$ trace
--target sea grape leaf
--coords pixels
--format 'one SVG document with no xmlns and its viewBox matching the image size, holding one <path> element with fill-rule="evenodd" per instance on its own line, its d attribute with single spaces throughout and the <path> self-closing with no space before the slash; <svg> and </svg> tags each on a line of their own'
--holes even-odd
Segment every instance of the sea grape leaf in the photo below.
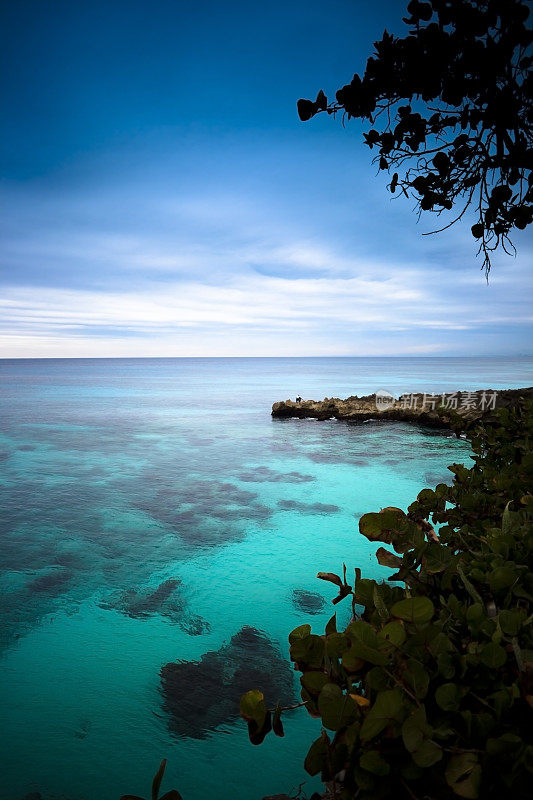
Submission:
<svg viewBox="0 0 533 800">
<path fill-rule="evenodd" d="M 312 718 L 320 718 L 320 715 L 316 701 L 319 698 L 315 697 L 312 697 L 306 689 L 302 686 L 301 693 L 301 700 L 305 703 L 305 707 L 307 711 Z"/>
<path fill-rule="evenodd" d="M 466 614 L 466 620 L 472 632 L 477 632 L 483 623 L 487 619 L 484 607 L 481 603 L 475 603 L 468 607 Z"/>
<path fill-rule="evenodd" d="M 359 760 L 359 764 L 361 768 L 375 775 L 382 776 L 388 775 L 390 771 L 390 766 L 382 756 L 380 752 L 376 750 L 372 750 L 364 753 Z"/>
<path fill-rule="evenodd" d="M 486 751 L 489 756 L 500 756 L 508 753 L 512 753 L 521 748 L 523 743 L 521 737 L 511 733 L 507 733 L 498 738 L 489 738 L 486 743 Z"/>
<path fill-rule="evenodd" d="M 512 512 L 509 507 L 511 503 L 511 501 L 506 504 L 502 517 L 502 521 L 501 530 L 504 535 L 512 533 L 519 528 L 521 520 L 520 514 L 516 512 Z"/>
<path fill-rule="evenodd" d="M 297 639 L 291 644 L 290 651 L 291 659 L 301 665 L 306 665 L 310 667 L 321 667 L 323 662 L 325 647 L 325 641 L 321 636 L 310 634 L 304 638 Z"/>
<path fill-rule="evenodd" d="M 160 786 L 163 778 L 167 763 L 167 759 L 163 759 L 160 764 L 159 768 L 155 775 L 152 783 L 151 794 L 152 800 L 158 800 Z"/>
<path fill-rule="evenodd" d="M 524 618 L 524 613 L 518 609 L 513 610 L 502 610 L 499 615 L 499 621 L 502 631 L 509 636 L 516 636 L 522 626 Z"/>
<path fill-rule="evenodd" d="M 289 635 L 289 643 L 293 644 L 297 641 L 305 638 L 311 634 L 311 626 L 308 624 L 303 624 L 294 629 Z"/>
<path fill-rule="evenodd" d="M 403 678 L 412 689 L 417 698 L 424 698 L 427 693 L 430 679 L 427 671 L 419 662 L 412 659 L 408 659 Z"/>
<path fill-rule="evenodd" d="M 379 667 L 374 667 L 366 673 L 366 683 L 369 688 L 375 691 L 383 691 L 389 688 L 389 679 L 384 670 Z"/>
<path fill-rule="evenodd" d="M 337 574 L 331 573 L 319 572 L 316 577 L 319 579 L 326 581 L 331 582 L 338 586 L 339 588 L 343 587 L 343 582 L 341 578 Z"/>
<path fill-rule="evenodd" d="M 480 659 L 485 666 L 493 669 L 497 669 L 503 666 L 507 660 L 507 656 L 505 650 L 501 646 L 494 642 L 490 642 L 482 648 L 480 655 Z"/>
<path fill-rule="evenodd" d="M 322 718 L 323 726 L 331 730 L 337 731 L 345 727 L 355 720 L 357 716 L 357 710 L 354 701 L 347 695 L 343 694 L 341 688 L 335 684 L 331 683 L 327 683 L 321 691 L 318 700 L 318 707 Z"/>
<path fill-rule="evenodd" d="M 517 577 L 515 571 L 510 567 L 503 566 L 493 570 L 488 576 L 489 585 L 492 591 L 501 591 L 506 589 L 514 583 Z"/>
<path fill-rule="evenodd" d="M 375 737 L 390 724 L 393 722 L 400 722 L 403 714 L 402 696 L 398 689 L 393 689 L 379 692 L 373 705 L 367 714 L 362 725 L 360 735 L 362 740 L 366 741 Z"/>
<path fill-rule="evenodd" d="M 258 689 L 247 691 L 241 698 L 240 703 L 240 715 L 247 721 L 254 721 L 259 728 L 262 726 L 267 712 L 263 693 Z"/>
<path fill-rule="evenodd" d="M 426 712 L 423 705 L 414 711 L 405 721 L 402 726 L 402 736 L 405 747 L 409 752 L 413 752 L 418 749 L 431 730 L 426 721 Z"/>
<path fill-rule="evenodd" d="M 252 744 L 257 745 L 261 744 L 266 736 L 272 728 L 272 716 L 271 712 L 267 710 L 262 724 L 258 724 L 254 719 L 248 721 L 248 730 L 249 738 Z"/>
<path fill-rule="evenodd" d="M 365 793 L 370 791 L 374 789 L 375 785 L 375 779 L 372 774 L 362 769 L 358 766 L 355 766 L 353 770 L 353 774 L 356 785 L 359 791 L 364 789 Z"/>
<path fill-rule="evenodd" d="M 373 597 L 374 605 L 379 615 L 383 620 L 387 620 L 389 617 L 389 613 L 381 594 L 380 589 L 376 583 L 374 586 Z"/>
<path fill-rule="evenodd" d="M 441 652 L 438 656 L 437 661 L 439 672 L 445 679 L 449 679 L 453 677 L 455 673 L 455 668 L 453 658 L 448 652 Z"/>
<path fill-rule="evenodd" d="M 333 615 L 328 621 L 326 625 L 325 629 L 326 637 L 330 634 L 335 633 L 337 632 L 336 619 L 336 613 L 333 614 Z"/>
<path fill-rule="evenodd" d="M 312 743 L 304 762 L 304 768 L 311 776 L 315 776 L 326 768 L 328 756 L 328 746 L 329 738 L 321 736 Z"/>
<path fill-rule="evenodd" d="M 441 760 L 443 756 L 443 751 L 437 744 L 431 741 L 423 741 L 419 746 L 412 754 L 413 760 L 417 766 L 424 768 L 429 767 Z"/>
<path fill-rule="evenodd" d="M 359 532 L 371 541 L 381 541 L 390 544 L 400 535 L 404 528 L 407 519 L 405 513 L 400 509 L 392 507 L 388 507 L 378 512 L 371 512 L 363 515 L 359 522 Z"/>
<path fill-rule="evenodd" d="M 359 672 L 365 665 L 365 660 L 359 657 L 355 651 L 356 650 L 352 647 L 342 654 L 342 665 L 346 671 L 350 673 Z"/>
<path fill-rule="evenodd" d="M 455 794 L 468 800 L 475 800 L 479 795 L 479 791 L 481 780 L 481 767 L 478 762 L 477 756 L 473 753 L 464 753 L 466 754 L 455 755 L 449 760 L 445 775 L 447 783 Z"/>
<path fill-rule="evenodd" d="M 391 644 L 396 647 L 400 647 L 405 642 L 406 636 L 404 627 L 399 621 L 391 621 L 377 634 L 378 644 L 381 649 L 388 649 Z"/>
<path fill-rule="evenodd" d="M 394 604 L 390 612 L 394 616 L 414 624 L 424 624 L 430 621 L 434 613 L 434 607 L 432 601 L 426 597 L 412 597 L 400 601 Z"/>
<path fill-rule="evenodd" d="M 349 624 L 346 630 L 352 645 L 349 652 L 358 657 L 375 665 L 382 666 L 388 661 L 387 656 L 379 650 L 379 641 L 375 632 L 369 624 L 363 621 L 359 620 Z"/>
<path fill-rule="evenodd" d="M 461 697 L 461 693 L 458 686 L 453 683 L 445 683 L 438 687 L 435 693 L 435 700 L 440 708 L 446 711 L 455 711 L 459 708 Z"/>
<path fill-rule="evenodd" d="M 278 701 L 273 717 L 272 724 L 272 728 L 275 735 L 279 737 L 284 737 L 284 731 L 283 724 L 281 720 L 281 716 L 282 710 L 280 702 Z"/>
<path fill-rule="evenodd" d="M 322 689 L 329 680 L 328 676 L 324 672 L 318 671 L 309 671 L 304 673 L 300 679 L 302 686 L 308 691 L 310 695 L 317 697 Z"/>
<path fill-rule="evenodd" d="M 376 552 L 376 557 L 378 562 L 381 566 L 385 566 L 394 569 L 401 567 L 403 562 L 401 557 L 389 551 L 382 547 L 380 547 Z"/>
<path fill-rule="evenodd" d="M 435 498 L 435 491 L 429 488 L 425 488 L 420 491 L 417 497 L 418 502 L 423 503 L 428 503 L 433 502 Z"/>
<path fill-rule="evenodd" d="M 429 543 L 424 553 L 424 569 L 429 574 L 437 574 L 444 571 L 448 565 L 452 557 L 452 553 L 445 547 L 440 544 L 434 543 Z"/>
<path fill-rule="evenodd" d="M 340 658 L 343 654 L 350 646 L 350 641 L 346 635 L 342 633 L 332 633 L 326 637 L 326 653 L 331 658 Z"/>
<path fill-rule="evenodd" d="M 356 603 L 363 605 L 368 608 L 373 606 L 374 590 L 376 583 L 374 580 L 362 578 L 356 582 L 355 589 L 355 595 Z"/>
</svg>

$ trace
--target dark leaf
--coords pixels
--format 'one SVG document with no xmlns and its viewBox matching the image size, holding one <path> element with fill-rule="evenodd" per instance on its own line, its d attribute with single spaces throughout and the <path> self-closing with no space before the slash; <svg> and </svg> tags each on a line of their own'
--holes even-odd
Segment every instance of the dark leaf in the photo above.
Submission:
<svg viewBox="0 0 533 800">
<path fill-rule="evenodd" d="M 477 756 L 473 753 L 467 753 L 459 755 L 452 756 L 446 769 L 445 775 L 447 783 L 451 787 L 454 794 L 469 800 L 474 800 L 479 797 L 479 791 L 481 780 L 481 768 L 478 762 Z"/>
<path fill-rule="evenodd" d="M 152 800 L 158 800 L 159 791 L 163 776 L 166 768 L 167 760 L 163 759 L 157 772 L 154 777 L 152 785 L 151 794 Z"/>
<path fill-rule="evenodd" d="M 341 588 L 343 586 L 343 582 L 341 578 L 337 574 L 331 573 L 319 572 L 316 577 L 322 580 L 334 583 L 336 585 Z"/>
<path fill-rule="evenodd" d="M 297 102 L 297 107 L 298 115 L 301 121 L 307 121 L 311 118 L 317 113 L 318 109 L 315 103 L 309 100 L 305 99 L 299 99 Z"/>
<path fill-rule="evenodd" d="M 273 717 L 272 724 L 272 728 L 275 735 L 279 737 L 284 737 L 284 731 L 283 724 L 281 720 L 281 715 L 282 711 L 280 703 L 278 701 Z"/>
<path fill-rule="evenodd" d="M 393 605 L 391 611 L 392 615 L 398 618 L 414 624 L 424 624 L 430 621 L 434 613 L 434 607 L 432 601 L 426 597 L 412 597 L 400 601 Z"/>
</svg>

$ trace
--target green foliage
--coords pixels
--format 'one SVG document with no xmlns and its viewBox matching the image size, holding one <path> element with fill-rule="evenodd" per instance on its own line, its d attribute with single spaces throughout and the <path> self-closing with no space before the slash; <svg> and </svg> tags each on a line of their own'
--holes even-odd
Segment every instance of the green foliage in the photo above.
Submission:
<svg viewBox="0 0 533 800">
<path fill-rule="evenodd" d="M 312 775 L 320 774 L 341 800 L 388 798 L 477 798 L 498 799 L 506 793 L 515 800 L 528 797 L 533 774 L 533 597 L 533 496 L 527 492 L 532 483 L 533 461 L 530 445 L 533 429 L 533 404 L 529 402 L 511 411 L 503 408 L 468 430 L 475 466 L 452 465 L 453 484 L 423 490 L 407 512 L 390 507 L 361 517 L 360 533 L 373 542 L 382 542 L 393 549 L 378 549 L 379 561 L 395 571 L 384 584 L 363 577 L 358 569 L 354 586 L 334 573 L 319 573 L 319 577 L 339 587 L 334 603 L 350 594 L 354 616 L 344 631 L 338 631 L 335 615 L 328 621 L 324 635 L 313 634 L 309 625 L 301 625 L 289 635 L 291 658 L 301 675 L 301 697 L 308 714 L 321 720 L 322 732 L 306 754 L 305 769 Z M 262 735 L 266 711 L 261 693 L 251 691 L 243 697 L 245 718 L 256 722 Z M 274 715 L 280 722 L 279 704 Z"/>
<path fill-rule="evenodd" d="M 171 790 L 160 796 L 159 792 L 164 773 L 166 768 L 167 760 L 163 759 L 157 772 L 153 779 L 151 793 L 151 800 L 182 800 L 180 793 L 176 790 Z M 144 800 L 144 798 L 128 794 L 121 797 L 120 800 Z"/>
<path fill-rule="evenodd" d="M 461 218 L 470 205 L 478 218 L 470 230 L 484 256 L 484 266 L 488 275 L 491 252 L 501 245 L 506 251 L 512 229 L 525 229 L 533 220 L 533 176 L 531 159 L 533 110 L 532 31 L 528 26 L 529 10 L 526 0 L 410 0 L 404 20 L 410 33 L 401 39 L 385 31 L 361 77 L 357 74 L 336 93 L 336 101 L 330 103 L 321 89 L 315 101 L 300 99 L 297 105 L 302 122 L 321 112 L 368 120 L 372 127 L 364 136 L 366 145 L 378 151 L 375 160 L 380 170 L 394 171 L 388 189 L 414 199 L 419 209 L 440 214 L 463 202 L 463 209 L 451 224 Z"/>
</svg>

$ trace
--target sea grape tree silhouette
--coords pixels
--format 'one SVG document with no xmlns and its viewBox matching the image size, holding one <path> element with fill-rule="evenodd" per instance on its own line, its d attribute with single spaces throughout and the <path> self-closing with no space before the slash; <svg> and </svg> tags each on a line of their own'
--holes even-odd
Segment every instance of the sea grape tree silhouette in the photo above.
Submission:
<svg viewBox="0 0 533 800">
<path fill-rule="evenodd" d="M 374 160 L 380 169 L 393 172 L 388 189 L 414 199 L 418 210 L 440 214 L 454 210 L 452 218 L 431 234 L 446 229 L 464 217 L 468 208 L 476 215 L 470 232 L 478 242 L 487 278 L 491 267 L 491 254 L 500 247 L 508 253 L 516 252 L 510 237 L 513 229 L 525 229 L 533 220 L 533 101 L 532 48 L 533 39 L 528 4 L 519 0 L 410 0 L 404 20 L 410 31 L 401 39 L 385 31 L 361 76 L 355 74 L 350 82 L 337 91 L 335 101 L 329 102 L 322 89 L 314 100 L 300 99 L 297 104 L 299 117 L 304 122 L 319 113 L 342 114 L 342 119 L 361 118 L 373 126 L 364 135 L 365 144 L 378 152 Z"/>
</svg>

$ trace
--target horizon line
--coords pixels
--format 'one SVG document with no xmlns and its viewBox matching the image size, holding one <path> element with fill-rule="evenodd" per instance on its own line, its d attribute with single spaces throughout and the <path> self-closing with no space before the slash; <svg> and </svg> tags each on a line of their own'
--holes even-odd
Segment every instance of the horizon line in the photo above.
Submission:
<svg viewBox="0 0 533 800">
<path fill-rule="evenodd" d="M 403 358 L 418 359 L 478 359 L 497 358 L 501 359 L 516 358 L 533 358 L 533 353 L 508 353 L 504 354 L 444 355 L 409 354 L 401 355 L 317 355 L 295 356 L 238 356 L 234 355 L 222 356 L 22 356 L 0 357 L 0 361 L 49 361 L 62 360 L 69 361 L 73 360 L 86 361 L 98 360 L 103 361 L 130 360 L 168 360 L 179 359 L 183 360 L 234 359 L 248 360 L 267 359 L 283 360 L 310 359 L 345 359 L 349 358 L 358 359 L 399 359 Z"/>
</svg>

